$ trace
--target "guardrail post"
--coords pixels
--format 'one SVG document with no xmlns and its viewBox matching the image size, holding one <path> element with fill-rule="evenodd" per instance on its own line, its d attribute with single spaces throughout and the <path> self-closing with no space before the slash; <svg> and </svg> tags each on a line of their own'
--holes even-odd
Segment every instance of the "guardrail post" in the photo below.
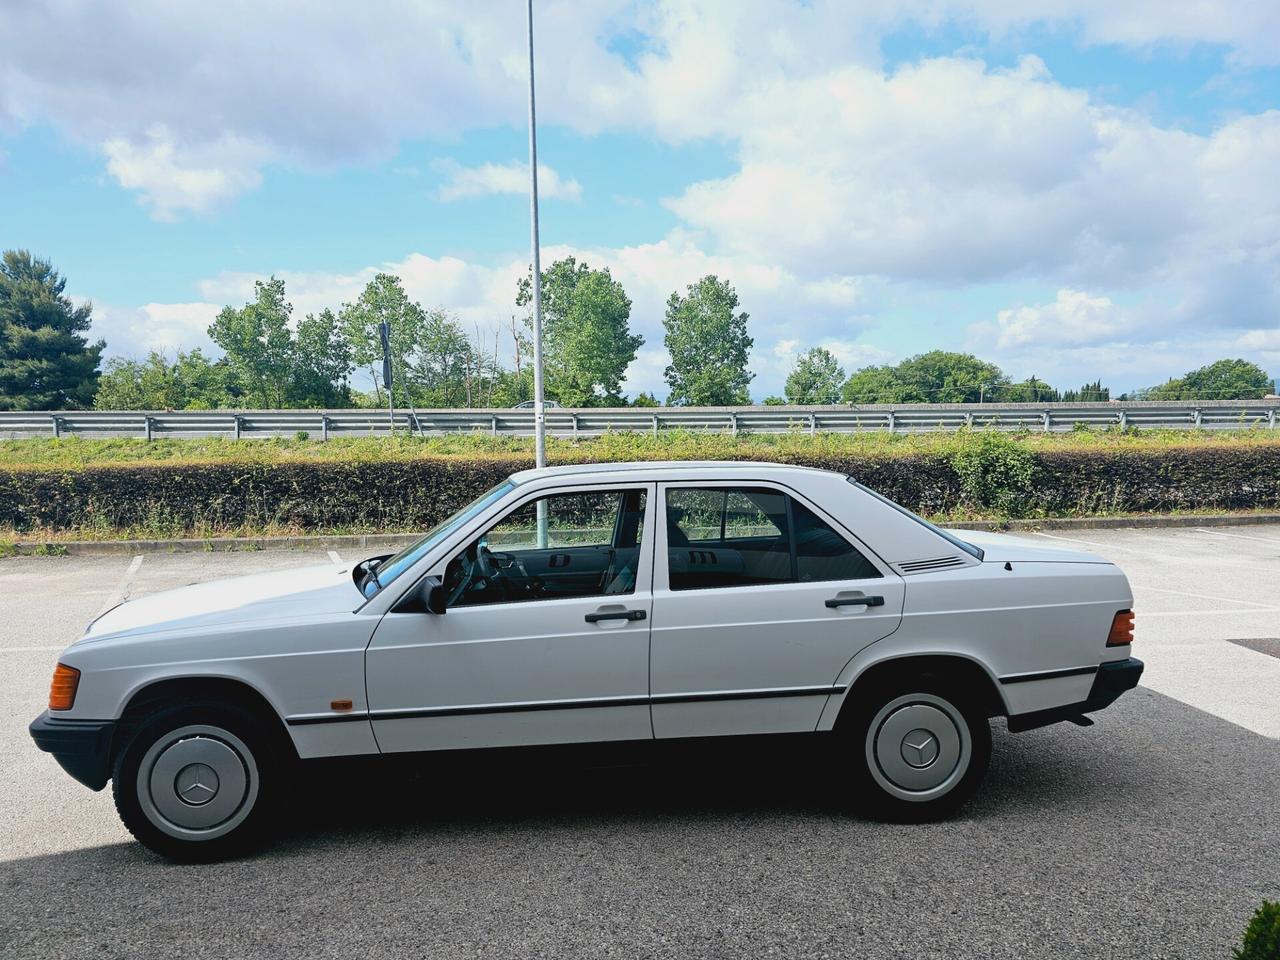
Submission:
<svg viewBox="0 0 1280 960">
<path fill-rule="evenodd" d="M 652 414 L 652 433 L 655 438 L 658 434 L 659 426 L 659 418 L 657 414 Z"/>
<path fill-rule="evenodd" d="M 1128 422 L 1127 411 L 1122 409 L 1119 413 L 1118 422 L 1121 429 L 1127 428 Z"/>
<path fill-rule="evenodd" d="M 491 434 L 495 436 L 498 434 L 498 420 L 495 414 L 491 418 Z"/>
<path fill-rule="evenodd" d="M 887 411 L 887 420 L 888 432 L 894 433 L 896 428 L 896 419 L 894 411 Z"/>
<path fill-rule="evenodd" d="M 1268 413 L 1268 423 L 1270 429 L 1275 429 L 1277 424 L 1277 413 L 1276 408 L 1272 407 Z"/>
<path fill-rule="evenodd" d="M 809 417 L 809 432 L 810 436 L 814 436 L 817 431 L 817 416 L 815 412 L 810 412 Z"/>
<path fill-rule="evenodd" d="M 240 440 L 242 433 L 242 418 L 238 415 L 233 416 L 233 439 Z"/>
<path fill-rule="evenodd" d="M 577 441 L 579 437 L 579 420 L 577 414 L 572 414 L 572 440 Z"/>
<path fill-rule="evenodd" d="M 1043 414 L 1043 432 L 1047 433 L 1050 432 L 1051 420 L 1051 413 L 1047 408 Z"/>
<path fill-rule="evenodd" d="M 51 423 L 53 435 L 55 439 L 59 438 L 61 434 L 61 418 L 55 415 L 51 417 Z"/>
<path fill-rule="evenodd" d="M 147 442 L 151 442 L 153 438 L 153 418 L 149 416 L 144 418 L 144 437 Z"/>
<path fill-rule="evenodd" d="M 738 418 L 736 413 L 730 413 L 730 417 L 731 435 L 737 436 L 738 432 Z"/>
<path fill-rule="evenodd" d="M 1202 409 L 1197 407 L 1194 411 L 1193 416 L 1194 427 L 1198 429 L 1202 427 Z"/>
<path fill-rule="evenodd" d="M 329 418 L 325 415 L 321 415 L 321 438 L 323 442 L 327 442 L 329 439 Z"/>
</svg>

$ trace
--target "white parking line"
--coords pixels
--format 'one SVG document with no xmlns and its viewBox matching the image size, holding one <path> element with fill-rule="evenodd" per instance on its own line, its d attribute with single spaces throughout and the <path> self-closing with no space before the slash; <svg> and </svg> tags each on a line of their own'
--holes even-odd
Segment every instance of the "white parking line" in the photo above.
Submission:
<svg viewBox="0 0 1280 960">
<path fill-rule="evenodd" d="M 339 555 L 336 551 L 332 550 L 328 550 L 327 552 L 330 559 L 334 564 L 338 564 L 343 563 Z"/>
<path fill-rule="evenodd" d="M 1204 528 L 1195 528 L 1197 532 L 1218 536 L 1251 541 L 1267 544 L 1276 547 L 1280 547 L 1280 539 L 1269 538 L 1252 536 L 1234 533 L 1230 533 Z"/>
<path fill-rule="evenodd" d="M 1268 604 L 1247 600 L 1188 592 L 1179 590 L 1174 590 L 1133 583 L 1130 585 L 1136 590 L 1150 591 L 1185 597 L 1221 602 L 1225 602 L 1263 608 L 1268 608 Z"/>
<path fill-rule="evenodd" d="M 1203 565 L 1206 560 L 1202 557 L 1186 557 L 1171 553 L 1161 553 L 1124 546 L 1111 542 L 1102 542 L 1037 532 L 1032 532 L 1033 536 L 1047 538 L 1052 540 L 1083 544 L 1095 548 L 1099 551 L 1118 550 L 1134 556 L 1174 563 Z M 1216 566 L 1239 567 L 1256 571 L 1258 560 L 1237 560 L 1215 557 L 1212 562 Z"/>
<path fill-rule="evenodd" d="M 97 614 L 99 616 L 128 598 L 133 581 L 144 560 L 144 555 L 135 555 L 122 579 L 109 596 L 107 600 Z"/>
</svg>

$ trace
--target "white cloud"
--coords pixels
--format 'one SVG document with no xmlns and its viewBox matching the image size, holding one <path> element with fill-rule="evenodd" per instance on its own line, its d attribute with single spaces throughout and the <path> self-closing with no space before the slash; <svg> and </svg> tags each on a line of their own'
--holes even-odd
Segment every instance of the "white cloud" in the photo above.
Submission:
<svg viewBox="0 0 1280 960">
<path fill-rule="evenodd" d="M 1113 342 L 1131 327 L 1130 317 L 1108 297 L 1091 295 L 1082 291 L 1062 288 L 1053 303 L 1028 305 L 999 310 L 994 324 L 980 324 L 970 327 L 970 335 L 980 339 L 992 339 L 996 348 L 1011 349 L 1034 345 L 1084 345 L 1103 342 Z"/>
<path fill-rule="evenodd" d="M 120 307 L 95 303 L 93 307 L 93 319 L 90 337 L 106 339 L 108 355 L 142 358 L 153 349 L 171 355 L 179 350 L 188 350 L 198 347 L 215 356 L 219 353 L 207 336 L 207 329 L 221 308 L 220 304 L 208 302 L 187 302 L 183 303 L 149 303 L 139 307 Z M 77 304 L 86 302 L 84 298 L 74 297 Z"/>
<path fill-rule="evenodd" d="M 70 0 L 59 4 L 0 4 L 0 127 L 50 123 L 80 143 L 111 146 L 126 170 L 161 163 L 162 174 L 132 173 L 122 183 L 181 182 L 189 171 L 194 181 L 156 192 L 156 208 L 176 214 L 256 186 L 255 174 L 269 161 L 313 170 L 389 158 L 403 141 L 524 122 L 525 46 L 523 19 L 507 5 L 435 0 L 407 4 L 376 0 L 357 8 L 339 4 L 175 4 L 161 0 L 113 4 Z M 998 35 L 1042 24 L 1077 32 L 1085 43 L 1119 44 L 1139 50 L 1204 43 L 1226 46 L 1237 64 L 1280 64 L 1280 5 L 1243 0 L 1207 4 L 1197 0 L 869 0 L 854 7 L 845 0 L 654 0 L 594 0 L 590 3 L 547 3 L 538 5 L 539 93 L 543 120 L 590 134 L 607 129 L 649 130 L 668 140 L 749 137 L 755 108 L 778 109 L 788 82 L 812 80 L 819 93 L 845 67 L 879 68 L 882 36 L 915 23 L 930 29 L 953 23 Z M 973 111 L 1000 111 L 1001 102 L 950 97 L 956 129 L 964 129 Z M 164 160 L 148 159 L 147 132 L 157 125 L 171 132 L 172 154 Z M 223 156 L 228 143 L 253 146 L 228 166 Z M 801 115 L 814 109 L 797 100 Z"/>
<path fill-rule="evenodd" d="M 270 151 L 230 136 L 192 148 L 180 148 L 169 131 L 161 125 L 150 129 L 140 143 L 116 136 L 104 142 L 103 151 L 107 158 L 107 170 L 123 188 L 139 191 L 143 202 L 158 220 L 171 220 L 185 212 L 206 213 L 219 204 L 260 184 L 259 167 Z"/>
<path fill-rule="evenodd" d="M 446 178 L 437 193 L 439 200 L 446 201 L 496 194 L 529 195 L 529 164 L 517 162 L 504 164 L 486 163 L 476 167 L 465 167 L 451 159 L 440 159 L 432 164 L 433 169 Z M 578 180 L 564 178 L 547 165 L 538 163 L 539 198 L 579 201 L 583 193 Z"/>
</svg>

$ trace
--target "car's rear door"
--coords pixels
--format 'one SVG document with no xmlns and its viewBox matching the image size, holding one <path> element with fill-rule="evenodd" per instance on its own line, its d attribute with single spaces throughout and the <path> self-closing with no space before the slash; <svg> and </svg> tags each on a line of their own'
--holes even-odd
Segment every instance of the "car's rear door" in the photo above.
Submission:
<svg viewBox="0 0 1280 960">
<path fill-rule="evenodd" d="M 368 696 L 377 743 L 384 752 L 652 738 L 648 701 L 648 662 L 652 591 L 653 484 L 583 485 L 529 495 L 482 535 L 439 566 L 451 598 L 445 615 L 388 612 L 379 624 L 366 654 Z"/>
<path fill-rule="evenodd" d="M 859 649 L 894 632 L 902 616 L 904 581 L 816 505 L 778 483 L 710 482 L 659 484 L 650 681 L 654 735 L 660 737 L 813 731 L 841 670 Z"/>
</svg>

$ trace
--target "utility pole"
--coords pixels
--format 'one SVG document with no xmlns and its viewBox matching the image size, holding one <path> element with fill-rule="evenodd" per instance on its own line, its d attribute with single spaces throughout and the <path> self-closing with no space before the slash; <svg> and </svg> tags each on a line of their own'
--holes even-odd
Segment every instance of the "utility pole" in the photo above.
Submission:
<svg viewBox="0 0 1280 960">
<path fill-rule="evenodd" d="M 533 0 L 527 0 L 529 87 L 529 153 L 533 305 L 535 463 L 538 469 L 546 466 L 544 389 L 543 380 L 541 285 L 539 227 L 535 89 L 533 14 Z M 537 541 L 539 548 L 544 549 L 548 546 L 548 520 L 546 499 L 537 501 Z"/>
</svg>

